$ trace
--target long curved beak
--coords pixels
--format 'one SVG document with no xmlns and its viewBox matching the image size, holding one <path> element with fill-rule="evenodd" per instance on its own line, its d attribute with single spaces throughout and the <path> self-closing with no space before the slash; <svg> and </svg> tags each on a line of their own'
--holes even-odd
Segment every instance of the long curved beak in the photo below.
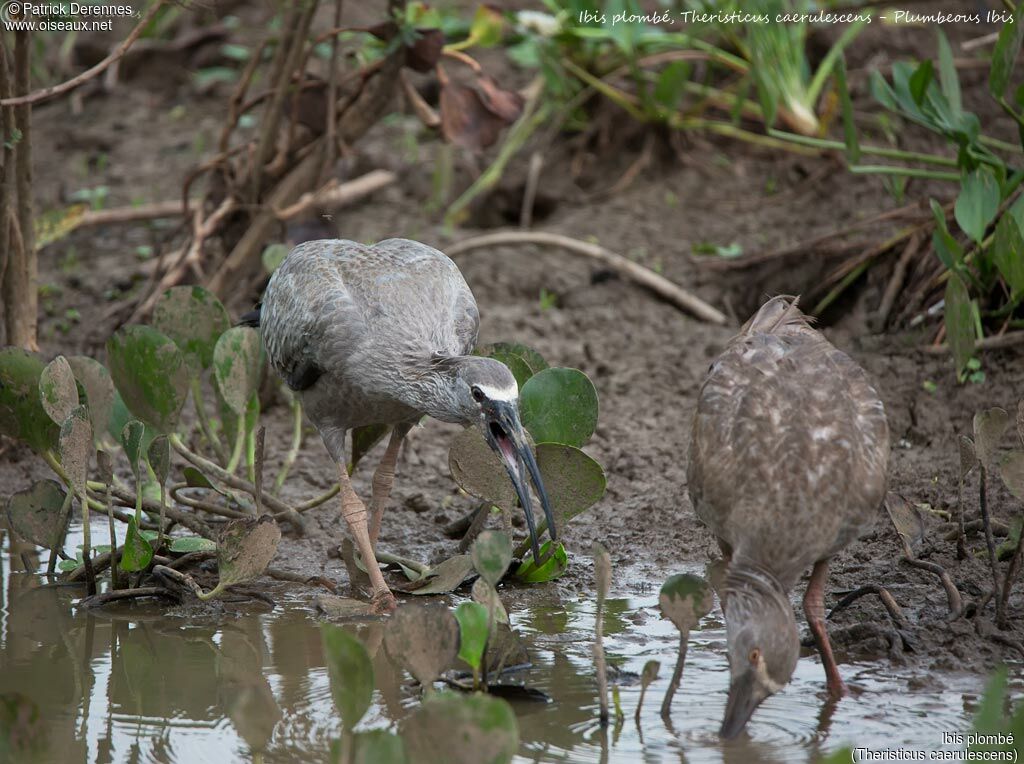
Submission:
<svg viewBox="0 0 1024 764">
<path fill-rule="evenodd" d="M 508 473 L 523 508 L 531 540 L 534 561 L 540 565 L 540 552 L 530 493 L 525 477 L 528 472 L 540 499 L 547 523 L 550 538 L 554 541 L 557 537 L 553 514 L 534 455 L 526 438 L 515 403 L 493 400 L 485 409 L 484 435 L 489 445 L 500 457 Z"/>
<path fill-rule="evenodd" d="M 719 734 L 722 739 L 732 739 L 736 737 L 742 732 L 753 713 L 764 698 L 757 687 L 755 674 L 753 670 L 748 670 L 738 677 L 734 678 L 730 686 L 727 704 L 724 717 Z"/>
</svg>

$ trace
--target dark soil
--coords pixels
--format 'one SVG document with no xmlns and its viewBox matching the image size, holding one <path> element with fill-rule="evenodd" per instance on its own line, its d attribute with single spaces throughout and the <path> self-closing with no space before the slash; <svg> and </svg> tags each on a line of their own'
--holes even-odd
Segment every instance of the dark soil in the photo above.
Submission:
<svg viewBox="0 0 1024 764">
<path fill-rule="evenodd" d="M 536 347 L 552 365 L 577 366 L 593 378 L 603 404 L 598 430 L 586 450 L 605 466 L 608 495 L 563 532 L 574 563 L 557 587 L 566 597 L 593 589 L 589 545 L 600 540 L 612 553 L 618 589 L 657 587 L 671 571 L 701 568 L 717 549 L 693 515 L 686 492 L 685 471 L 691 415 L 703 373 L 739 324 L 767 294 L 813 292 L 834 261 L 814 251 L 751 271 L 722 272 L 697 265 L 689 253 L 697 243 L 740 244 L 746 253 L 771 251 L 897 206 L 878 179 L 848 175 L 834 159 L 781 155 L 723 139 L 687 134 L 674 152 L 664 134 L 650 130 L 653 159 L 628 189 L 606 193 L 638 156 L 648 135 L 602 109 L 594 121 L 607 120 L 607 142 L 560 135 L 546 150 L 541 189 L 546 215 L 536 227 L 597 242 L 644 263 L 731 313 L 736 323 L 720 328 L 701 323 L 576 255 L 525 248 L 478 251 L 458 261 L 482 309 L 481 341 L 516 340 Z M 970 538 L 971 559 L 958 563 L 953 543 L 943 539 L 941 512 L 955 512 L 958 468 L 957 434 L 970 432 L 973 413 L 991 405 L 1013 410 L 1024 392 L 1024 368 L 1019 350 L 984 355 L 984 383 L 957 385 L 950 359 L 918 351 L 937 331 L 930 321 L 919 333 L 871 334 L 865 317 L 876 307 L 892 265 L 883 262 L 827 317 L 826 335 L 869 370 L 887 407 L 894 445 L 890 485 L 914 504 L 927 505 L 928 534 L 919 555 L 946 567 L 967 602 L 977 602 L 991 585 L 982 538 Z M 228 92 L 222 88 L 200 96 L 187 76 L 158 80 L 152 75 L 122 83 L 112 94 L 88 97 L 76 117 L 62 101 L 36 110 L 37 202 L 41 211 L 61 206 L 69 191 L 108 185 L 108 206 L 175 198 L 189 169 L 213 150 Z M 863 598 L 832 621 L 841 655 L 913 661 L 937 667 L 980 670 L 1019 656 L 1013 648 L 984 636 L 992 605 L 975 621 L 949 623 L 944 593 L 935 575 L 899 564 L 900 546 L 882 510 L 874 531 L 834 559 L 831 582 L 834 592 L 876 583 L 890 589 L 910 620 L 910 652 L 893 647 L 886 628 L 848 628 L 887 622 L 877 598 Z M 174 229 L 136 225 L 82 230 L 41 251 L 41 283 L 51 285 L 41 335 L 44 356 L 85 352 L 103 359 L 103 342 L 124 316 L 120 302 L 144 285 L 154 262 L 140 259 L 138 247 L 166 247 Z M 474 231 L 446 235 L 424 206 L 438 143 L 420 135 L 408 117 L 376 127 L 347 166 L 396 168 L 403 181 L 331 219 L 338 236 L 363 241 L 406 235 L 441 247 Z M 473 507 L 447 475 L 447 444 L 455 429 L 430 420 L 410 435 L 382 533 L 382 548 L 431 561 L 453 553 L 442 527 Z M 311 513 L 307 537 L 285 536 L 277 566 L 345 579 L 336 548 L 344 532 L 337 506 L 332 503 Z M 932 30 L 872 26 L 852 50 L 849 69 L 862 96 L 867 64 L 884 69 L 896 58 L 935 54 Z M 313 434 L 292 473 L 285 495 L 306 498 L 330 485 L 335 469 Z M 48 472 L 26 449 L 7 441 L 0 445 L 0 485 L 13 492 Z M 526 164 L 524 158 L 474 216 L 474 222 L 492 226 L 517 208 Z M 985 70 L 963 71 L 965 102 L 998 137 L 1014 135 L 984 92 Z M 288 409 L 279 405 L 265 411 L 269 473 L 288 450 Z M 990 501 L 995 516 L 1008 522 L 1021 508 L 993 477 Z M 1011 639 L 1023 639 L 1024 594 L 1010 599 Z M 950 187 L 909 184 L 907 199 L 950 198 Z M 970 476 L 966 493 L 968 519 L 977 516 L 977 475 Z M 355 487 L 367 497 L 374 453 L 358 473 Z M 907 148 L 939 149 L 934 137 L 908 137 Z M 981 26 L 948 31 L 955 41 L 989 32 Z M 259 295 L 232 295 L 235 316 Z M 867 232 L 873 242 L 894 229 L 876 225 Z M 542 290 L 556 295 L 555 307 L 541 307 Z"/>
</svg>

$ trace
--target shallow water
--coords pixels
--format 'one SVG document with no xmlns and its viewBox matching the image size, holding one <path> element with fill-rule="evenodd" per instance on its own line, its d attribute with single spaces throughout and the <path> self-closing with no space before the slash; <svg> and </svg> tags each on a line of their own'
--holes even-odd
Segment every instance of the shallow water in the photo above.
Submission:
<svg viewBox="0 0 1024 764">
<path fill-rule="evenodd" d="M 253 605 L 211 621 L 175 617 L 160 606 L 122 606 L 81 614 L 72 608 L 82 589 L 42 586 L 42 577 L 24 572 L 19 552 L 11 559 L 9 538 L 0 532 L 0 693 L 19 691 L 38 704 L 48 733 L 47 762 L 248 762 L 259 749 L 265 762 L 326 761 L 330 741 L 340 734 L 322 653 L 318 617 L 309 607 L 310 591 L 278 584 L 267 588 L 279 606 Z M 610 599 L 605 630 L 609 664 L 618 671 L 625 722 L 601 731 L 591 655 L 595 603 L 590 599 L 552 601 L 552 588 L 538 588 L 509 596 L 511 616 L 530 653 L 534 666 L 515 678 L 550 694 L 551 703 L 516 703 L 521 739 L 520 762 L 811 762 L 842 746 L 942 750 L 942 732 L 967 732 L 983 678 L 971 675 L 921 674 L 880 663 L 843 664 L 842 675 L 858 691 L 833 708 L 824 704 L 824 677 L 816 656 L 801 658 L 792 684 L 762 705 L 749 727 L 749 737 L 724 746 L 717 738 L 728 676 L 724 654 L 725 632 L 717 610 L 692 634 L 684 678 L 667 725 L 658 711 L 675 659 L 679 636 L 672 625 L 659 617 L 655 593 Z M 415 693 L 381 650 L 381 624 L 357 627 L 374 658 L 378 690 L 360 729 L 392 724 L 415 705 Z M 650 658 L 661 661 L 660 677 L 648 690 L 639 729 L 633 718 L 641 687 L 635 677 Z M 104 537 L 98 523 L 93 538 Z"/>
</svg>

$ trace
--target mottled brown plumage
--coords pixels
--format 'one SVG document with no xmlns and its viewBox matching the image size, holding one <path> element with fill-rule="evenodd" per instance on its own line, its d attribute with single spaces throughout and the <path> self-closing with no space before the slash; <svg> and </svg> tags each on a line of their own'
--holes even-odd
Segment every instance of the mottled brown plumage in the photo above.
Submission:
<svg viewBox="0 0 1024 764">
<path fill-rule="evenodd" d="M 711 366 L 701 389 L 692 432 L 688 477 L 689 491 L 696 514 L 716 536 L 729 562 L 723 594 L 733 679 L 723 736 L 737 735 L 758 703 L 789 681 L 799 652 L 795 623 L 787 594 L 807 568 L 815 567 L 805 607 L 820 648 L 833 694 L 841 694 L 842 686 L 824 630 L 821 595 L 828 559 L 859 536 L 870 524 L 885 495 L 890 439 L 883 406 L 863 369 L 811 326 L 792 298 L 776 297 L 765 303 Z"/>
</svg>

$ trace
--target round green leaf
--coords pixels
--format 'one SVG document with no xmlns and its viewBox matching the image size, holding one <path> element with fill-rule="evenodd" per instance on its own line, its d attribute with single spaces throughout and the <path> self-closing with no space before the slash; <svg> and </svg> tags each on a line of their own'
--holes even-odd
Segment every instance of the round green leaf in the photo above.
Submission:
<svg viewBox="0 0 1024 764">
<path fill-rule="evenodd" d="M 200 488 L 214 489 L 214 486 L 204 474 L 194 467 L 188 466 L 183 469 L 183 475 L 189 487 Z"/>
<path fill-rule="evenodd" d="M 462 603 L 456 608 L 455 615 L 459 625 L 460 637 L 458 657 L 475 670 L 479 669 L 487 642 L 489 617 L 487 608 L 476 602 L 467 601 Z"/>
<path fill-rule="evenodd" d="M 964 176 L 961 183 L 961 190 L 954 207 L 954 214 L 960 228 L 979 244 L 984 238 L 986 229 L 998 212 L 1000 201 L 1000 191 L 998 181 L 993 170 L 984 164 Z"/>
<path fill-rule="evenodd" d="M 502 531 L 484 530 L 471 546 L 471 554 L 474 566 L 482 578 L 495 588 L 510 565 L 512 558 L 512 545 L 508 535 Z"/>
<path fill-rule="evenodd" d="M 166 483 L 169 475 L 169 463 L 170 457 L 168 440 L 166 436 L 160 436 L 153 439 L 147 451 L 147 456 L 149 464 L 157 478 L 158 483 L 162 485 Z"/>
<path fill-rule="evenodd" d="M 229 408 L 239 417 L 245 416 L 248 400 L 256 393 L 259 383 L 261 365 L 259 333 L 248 327 L 233 327 L 222 334 L 216 343 L 213 359 L 213 368 L 219 391 Z"/>
<path fill-rule="evenodd" d="M 217 548 L 216 543 L 211 540 L 201 537 L 178 537 L 173 539 L 169 549 L 171 552 L 184 554 L 193 552 L 206 551 L 213 551 Z"/>
<path fill-rule="evenodd" d="M 563 525 L 601 499 L 605 493 L 606 485 L 605 474 L 599 463 L 577 448 L 557 443 L 540 443 L 536 449 L 537 463 L 557 522 Z"/>
<path fill-rule="evenodd" d="M 277 243 L 266 246 L 262 253 L 261 258 L 264 268 L 268 274 L 273 274 L 286 258 L 290 251 L 287 245 L 281 243 Z"/>
<path fill-rule="evenodd" d="M 56 449 L 58 444 L 59 428 L 48 415 L 40 400 L 39 384 L 44 365 L 37 355 L 18 348 L 6 347 L 0 349 L 0 434 L 23 441 L 38 453 Z"/>
<path fill-rule="evenodd" d="M 355 751 L 353 764 L 406 764 L 407 760 L 405 753 L 404 744 L 400 736 L 383 729 L 375 729 L 364 732 L 354 734 L 352 738 Z"/>
<path fill-rule="evenodd" d="M 519 405 L 523 424 L 537 443 L 550 442 L 581 446 L 591 437 L 596 426 L 598 414 L 598 402 L 596 390 L 587 376 L 579 370 L 566 368 L 548 368 L 531 377 L 521 390 Z"/>
<path fill-rule="evenodd" d="M 449 453 L 449 467 L 453 478 L 460 487 L 468 493 L 500 507 L 509 508 L 514 507 L 516 502 L 516 492 L 500 459 L 487 444 L 478 428 L 469 427 L 457 434 L 453 440 Z"/>
<path fill-rule="evenodd" d="M 536 350 L 520 343 L 511 343 L 499 342 L 494 344 L 480 346 L 473 352 L 477 355 L 493 358 L 500 361 L 510 368 L 521 390 L 528 379 L 538 372 L 548 368 L 548 364 Z"/>
<path fill-rule="evenodd" d="M 519 748 L 519 733 L 515 713 L 506 701 L 483 694 L 459 695 L 445 692 L 426 699 L 404 723 L 402 729 L 410 761 L 435 764 L 505 764 L 513 759 Z"/>
<path fill-rule="evenodd" d="M 172 432 L 188 392 L 188 370 L 181 351 L 171 339 L 149 326 L 134 325 L 120 328 L 107 342 L 108 360 L 111 376 L 127 407 L 136 416 L 159 432 L 167 433 Z"/>
<path fill-rule="evenodd" d="M 126 534 L 119 566 L 122 571 L 129 572 L 134 572 L 146 569 L 152 560 L 154 552 L 151 545 L 139 532 L 134 517 L 130 517 Z"/>
<path fill-rule="evenodd" d="M 370 658 L 362 642 L 356 637 L 339 627 L 329 624 L 321 624 L 321 633 L 325 657 L 334 701 L 342 720 L 343 727 L 349 732 L 359 723 L 371 704 L 374 687 L 374 673 Z"/>
<path fill-rule="evenodd" d="M 128 458 L 133 474 L 138 483 L 140 474 L 142 451 L 145 433 L 145 426 L 139 420 L 130 420 L 124 426 L 120 435 L 120 441 Z"/>
<path fill-rule="evenodd" d="M 67 417 L 61 427 L 59 439 L 61 464 L 77 495 L 85 495 L 89 467 L 94 451 L 93 434 L 86 406 L 76 406 Z"/>
<path fill-rule="evenodd" d="M 214 349 L 219 337 L 230 328 L 230 320 L 227 311 L 215 295 L 200 286 L 178 286 L 169 289 L 163 293 L 154 307 L 152 323 L 154 327 L 175 342 L 181 350 L 192 375 L 197 376 L 213 362 Z"/>
<path fill-rule="evenodd" d="M 13 494 L 8 501 L 6 509 L 8 520 L 15 533 L 24 540 L 41 547 L 52 549 L 59 545 L 64 534 L 70 514 L 66 516 L 62 511 L 66 495 L 61 485 L 52 480 L 42 480 L 34 483 L 30 488 Z"/>
<path fill-rule="evenodd" d="M 65 356 L 59 355 L 44 368 L 40 376 L 39 389 L 41 402 L 48 415 L 56 424 L 61 425 L 75 407 L 79 405 L 78 391 L 72 370 Z"/>
<path fill-rule="evenodd" d="M 386 626 L 384 642 L 388 655 L 407 670 L 424 687 L 431 685 L 442 672 L 450 667 L 457 656 L 459 645 L 459 625 L 449 608 L 437 601 L 424 604 L 406 605 L 398 608 Z"/>
<path fill-rule="evenodd" d="M 568 567 L 568 559 L 567 554 L 561 542 L 557 543 L 552 552 L 552 543 L 549 539 L 541 546 L 540 553 L 541 564 L 537 566 L 532 556 L 527 557 L 519 566 L 515 572 L 516 578 L 526 583 L 544 583 L 558 578 L 565 573 Z"/>
<path fill-rule="evenodd" d="M 108 370 L 99 362 L 86 356 L 70 356 L 68 362 L 76 379 L 85 391 L 94 437 L 99 438 L 110 426 L 113 405 L 116 392 Z"/>
<path fill-rule="evenodd" d="M 687 632 L 695 626 L 701 618 L 709 613 L 713 606 L 713 594 L 711 586 L 702 577 L 692 574 L 676 574 L 669 577 L 663 585 L 659 594 L 659 605 L 664 617 L 668 618 L 682 632 Z"/>
</svg>

